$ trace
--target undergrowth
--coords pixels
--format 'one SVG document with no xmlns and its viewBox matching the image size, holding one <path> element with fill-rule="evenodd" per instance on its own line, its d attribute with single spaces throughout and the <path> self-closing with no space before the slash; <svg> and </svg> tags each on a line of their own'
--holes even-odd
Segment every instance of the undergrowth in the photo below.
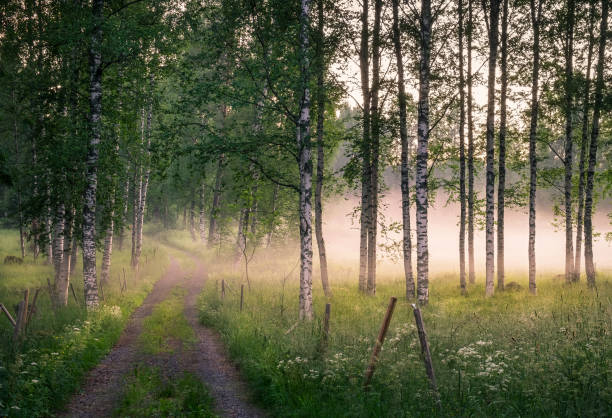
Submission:
<svg viewBox="0 0 612 418">
<path fill-rule="evenodd" d="M 264 254 L 251 267 L 251 291 L 246 285 L 244 272 L 232 265 L 210 264 L 209 279 L 200 300 L 201 322 L 218 330 L 233 357 L 250 383 L 259 402 L 281 417 L 295 417 L 512 416 L 609 416 L 612 412 L 612 282 L 609 276 L 599 275 L 597 291 L 590 291 L 584 282 L 569 287 L 551 277 L 538 279 L 538 296 L 528 295 L 525 276 L 508 277 L 522 286 L 519 290 L 500 292 L 485 299 L 483 283 L 472 285 L 467 296 L 462 296 L 455 276 L 435 277 L 430 281 L 430 304 L 422 310 L 431 348 L 442 408 L 438 409 L 428 384 L 411 306 L 402 297 L 405 291 L 401 277 L 380 277 L 375 297 L 358 293 L 356 277 L 344 276 L 345 268 L 332 266 L 330 280 L 332 285 L 330 338 L 326 346 L 322 344 L 322 318 L 326 301 L 318 283 L 314 292 L 316 320 L 297 323 L 299 273 L 290 262 L 275 254 Z M 363 389 L 363 375 L 391 295 L 399 298 L 369 391 Z M 245 284 L 244 310 L 239 312 L 240 284 Z M 220 294 L 220 280 L 227 282 L 225 299 Z"/>
<path fill-rule="evenodd" d="M 0 381 L 0 416 L 22 417 L 41 416 L 50 416 L 63 407 L 67 401 L 78 388 L 84 376 L 112 347 L 119 337 L 130 315 L 142 302 L 169 262 L 164 247 L 159 243 L 145 239 L 140 270 L 137 274 L 130 269 L 130 251 L 126 247 L 122 252 L 116 248 L 113 254 L 110 281 L 104 287 L 104 298 L 99 309 L 87 312 L 83 305 L 82 265 L 80 256 L 71 279 L 77 299 L 70 294 L 68 306 L 54 312 L 51 308 L 46 279 L 53 278 L 53 267 L 45 264 L 41 256 L 36 262 L 28 255 L 22 265 L 0 265 L 0 301 L 14 314 L 13 306 L 23 297 L 23 290 L 29 287 L 31 302 L 34 288 L 41 289 L 36 305 L 36 312 L 30 322 L 25 338 L 17 345 L 11 344 L 13 327 L 3 314 L 0 318 Z M 0 232 L 0 257 L 18 254 L 18 235 L 16 231 L 4 230 Z M 127 279 L 127 290 L 121 292 L 119 282 Z M 98 267 L 102 257 L 99 253 Z"/>
</svg>

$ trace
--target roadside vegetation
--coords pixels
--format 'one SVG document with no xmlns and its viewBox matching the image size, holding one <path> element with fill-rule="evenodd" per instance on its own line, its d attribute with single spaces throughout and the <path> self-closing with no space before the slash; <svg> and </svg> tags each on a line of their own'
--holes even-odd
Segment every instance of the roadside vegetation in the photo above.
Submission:
<svg viewBox="0 0 612 418">
<path fill-rule="evenodd" d="M 130 267 L 130 252 L 127 244 L 122 251 L 116 250 L 113 254 L 113 265 L 108 283 L 103 285 L 104 299 L 98 309 L 88 311 L 84 308 L 82 270 L 80 256 L 71 278 L 77 300 L 70 294 L 68 306 L 56 310 L 52 309 L 47 287 L 47 278 L 53 278 L 53 266 L 44 264 L 42 257 L 36 262 L 28 255 L 22 264 L 0 265 L 0 300 L 15 317 L 14 306 L 21 300 L 25 289 L 30 289 L 30 302 L 35 288 L 41 288 L 36 305 L 36 311 L 30 321 L 24 338 L 18 344 L 13 344 L 13 327 L 4 314 L 0 318 L 0 409 L 0 416 L 22 417 L 49 416 L 62 407 L 77 389 L 85 376 L 112 347 L 119 337 L 130 315 L 142 302 L 166 268 L 168 260 L 163 244 L 150 240 L 144 248 L 139 272 L 135 273 Z M 4 260 L 5 256 L 18 254 L 18 233 L 13 230 L 1 230 L 0 235 L 0 259 Z M 122 292 L 119 282 L 127 282 Z"/>
<path fill-rule="evenodd" d="M 260 255 L 250 266 L 250 291 L 245 280 L 244 266 L 220 265 L 217 257 L 201 298 L 201 321 L 218 330 L 235 360 L 252 386 L 259 401 L 279 416 L 321 417 L 331 416 L 605 416 L 611 412 L 612 328 L 612 278 L 609 272 L 599 276 L 597 291 L 590 291 L 584 281 L 569 286 L 552 275 L 539 278 L 538 296 L 528 295 L 528 277 L 509 275 L 510 289 L 485 299 L 483 278 L 479 277 L 476 284 L 469 287 L 467 296 L 460 296 L 456 275 L 439 275 L 431 280 L 431 303 L 422 310 L 432 354 L 442 408 L 438 409 L 428 383 L 411 305 L 400 297 L 404 294 L 404 277 L 381 277 L 374 297 L 358 292 L 354 272 L 338 266 L 329 266 L 333 297 L 327 301 L 320 286 L 315 286 L 315 321 L 297 323 L 298 313 L 299 272 L 294 268 L 297 256 L 290 258 L 271 252 Z M 363 388 L 364 372 L 391 295 L 399 298 L 369 391 Z M 330 339 L 324 344 L 322 320 L 326 301 L 331 303 Z M 240 313 L 240 285 L 245 287 L 244 308 Z M 221 297 L 221 280 L 225 282 L 225 298 Z"/>
</svg>

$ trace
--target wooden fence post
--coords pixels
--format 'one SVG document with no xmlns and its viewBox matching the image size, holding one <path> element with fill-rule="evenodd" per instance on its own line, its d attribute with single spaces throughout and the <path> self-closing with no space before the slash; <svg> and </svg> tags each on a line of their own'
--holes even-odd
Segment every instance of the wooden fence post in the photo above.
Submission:
<svg viewBox="0 0 612 418">
<path fill-rule="evenodd" d="M 415 304 L 411 304 L 413 310 L 421 347 L 424 362 L 427 375 L 429 379 L 431 389 L 432 389 L 438 408 L 441 409 L 441 403 L 436 381 L 428 340 L 420 310 Z"/>
<path fill-rule="evenodd" d="M 223 279 L 221 282 L 221 298 L 224 299 L 225 297 L 225 282 Z"/>
<path fill-rule="evenodd" d="M 34 312 L 36 305 L 38 295 L 40 291 L 40 288 L 37 288 L 31 305 L 29 311 L 28 309 L 25 325 L 25 329 L 27 332 L 27 328 L 30 322 L 30 320 Z"/>
<path fill-rule="evenodd" d="M 331 304 L 327 303 L 325 307 L 325 311 L 323 329 L 323 336 L 322 334 L 323 342 L 323 347 L 326 347 L 328 342 L 329 336 L 329 326 L 330 318 Z"/>
<path fill-rule="evenodd" d="M 5 314 L 13 326 L 14 327 L 16 326 L 16 322 L 10 313 L 5 306 L 1 303 L 0 304 L 0 308 Z"/>
<path fill-rule="evenodd" d="M 26 321 L 27 319 L 28 302 L 29 296 L 29 289 L 24 290 L 24 299 L 19 303 L 18 307 L 16 324 L 14 330 L 13 339 L 15 344 L 17 343 L 20 337 Z"/>
<path fill-rule="evenodd" d="M 367 368 L 365 374 L 364 383 L 363 385 L 365 390 L 368 390 L 370 382 L 374 372 L 376 363 L 386 335 L 394 309 L 397 299 L 396 297 L 391 297 L 387 310 L 385 315 L 376 341 L 373 348 L 371 357 Z"/>
<path fill-rule="evenodd" d="M 241 313 L 243 309 L 244 291 L 244 284 L 242 284 L 241 287 L 240 304 L 240 311 Z"/>
<path fill-rule="evenodd" d="M 72 283 L 70 283 L 69 286 L 73 295 L 74 299 L 76 304 L 79 305 L 79 302 L 77 298 L 76 293 L 75 291 Z"/>
</svg>

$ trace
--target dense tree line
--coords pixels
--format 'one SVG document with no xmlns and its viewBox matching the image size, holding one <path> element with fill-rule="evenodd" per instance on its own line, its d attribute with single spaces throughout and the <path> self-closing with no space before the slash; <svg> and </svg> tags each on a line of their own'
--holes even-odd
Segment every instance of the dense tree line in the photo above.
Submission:
<svg viewBox="0 0 612 418">
<path fill-rule="evenodd" d="M 595 287 L 593 214 L 596 203 L 609 197 L 610 109 L 606 45 L 609 2 L 529 0 L 368 2 L 218 0 L 206 2 L 98 0 L 89 2 L 28 0 L 0 5 L 0 107 L 2 206 L 5 223 L 20 228 L 21 255 L 41 256 L 55 267 L 55 303 L 66 305 L 70 273 L 81 248 L 87 306 L 98 305 L 98 283 L 108 280 L 114 242 L 122 247 L 131 233 L 132 266 L 138 270 L 145 220 L 189 230 L 193 240 L 215 249 L 232 249 L 236 265 L 244 268 L 248 282 L 248 263 L 258 248 L 300 237 L 300 318 L 312 319 L 313 230 L 318 250 L 321 281 L 326 296 L 332 296 L 324 239 L 325 197 L 342 187 L 360 195 L 359 290 L 375 294 L 378 238 L 388 227 L 380 213 L 385 171 L 398 166 L 401 188 L 401 243 L 407 298 L 428 304 L 429 284 L 428 207 L 439 189 L 459 204 L 459 282 L 463 293 L 475 280 L 474 230 L 484 226 L 486 237 L 486 295 L 504 287 L 504 211 L 509 205 L 528 208 L 529 290 L 536 294 L 535 230 L 537 190 L 550 193 L 566 236 L 565 275 L 567 282 L 579 281 L 583 246 L 588 284 Z M 347 162 L 338 176 L 325 161 L 338 152 L 346 152 Z M 103 252 L 99 275 L 95 252 Z M 474 92 L 487 90 L 486 104 Z"/>
</svg>

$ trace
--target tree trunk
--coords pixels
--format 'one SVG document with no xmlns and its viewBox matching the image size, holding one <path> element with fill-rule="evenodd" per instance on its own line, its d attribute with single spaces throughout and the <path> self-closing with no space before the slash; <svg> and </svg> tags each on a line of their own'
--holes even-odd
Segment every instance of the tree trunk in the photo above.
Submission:
<svg viewBox="0 0 612 418">
<path fill-rule="evenodd" d="M 368 261 L 367 292 L 373 296 L 376 292 L 377 238 L 378 214 L 378 189 L 380 142 L 380 114 L 379 103 L 380 81 L 380 56 L 381 41 L 380 37 L 381 25 L 381 19 L 383 0 L 375 0 L 375 13 L 372 44 L 372 79 L 371 102 L 371 164 L 370 173 L 371 177 L 370 184 L 371 189 L 369 194 L 370 200 L 370 214 L 368 240 Z"/>
<path fill-rule="evenodd" d="M 65 207 L 64 203 L 60 203 L 57 208 L 56 212 L 53 245 L 53 262 L 55 271 L 54 284 L 54 290 L 55 306 L 63 306 L 63 293 L 65 289 L 67 293 L 67 286 L 62 274 L 62 270 L 64 259 L 64 232 L 66 224 L 66 220 Z"/>
<path fill-rule="evenodd" d="M 317 106 L 318 110 L 317 119 L 317 163 L 316 176 L 315 199 L 315 229 L 319 258 L 321 281 L 323 290 L 326 297 L 331 297 L 331 290 L 329 285 L 326 252 L 325 244 L 323 235 L 322 218 L 323 211 L 322 206 L 322 195 L 324 172 L 324 129 L 325 107 L 325 87 L 324 83 L 325 65 L 325 59 L 323 50 L 324 40 L 324 7 L 323 0 L 318 0 L 318 26 L 317 57 L 319 61 L 319 65 L 317 77 Z"/>
<path fill-rule="evenodd" d="M 207 244 L 210 248 L 214 244 L 216 224 L 216 217 L 218 216 L 218 212 L 220 203 L 222 178 L 223 170 L 223 161 L 224 159 L 222 154 L 219 159 L 216 172 L 215 179 L 215 183 L 213 193 L 213 200 L 210 215 L 208 237 Z"/>
<path fill-rule="evenodd" d="M 269 248 L 271 244 L 271 241 L 274 230 L 274 219 L 276 211 L 277 200 L 279 188 L 279 184 L 275 184 L 274 186 L 272 200 L 272 220 L 268 234 L 266 248 Z"/>
<path fill-rule="evenodd" d="M 486 296 L 492 296 L 494 292 L 494 200 L 495 176 L 494 159 L 495 161 L 495 141 L 494 137 L 495 107 L 495 78 L 498 41 L 499 12 L 500 0 L 490 0 L 489 5 L 490 12 L 489 19 L 489 57 L 488 61 L 489 65 L 488 76 L 488 98 L 486 128 L 486 283 Z"/>
<path fill-rule="evenodd" d="M 596 285 L 595 268 L 593 258 L 593 250 L 592 245 L 593 237 L 592 216 L 595 167 L 597 162 L 597 153 L 599 130 L 599 119 L 603 100 L 604 80 L 605 47 L 606 41 L 608 12 L 609 2 L 606 0 L 602 0 L 602 17 L 600 31 L 598 57 L 598 62 L 596 72 L 595 97 L 593 114 L 593 118 L 589 151 L 589 160 L 587 174 L 587 181 L 585 197 L 585 214 L 584 218 L 585 240 L 585 266 L 587 277 L 587 284 L 593 289 Z"/>
<path fill-rule="evenodd" d="M 45 223 L 45 231 L 47 251 L 47 255 L 46 264 L 51 264 L 53 257 L 53 248 L 52 225 L 52 217 L 51 198 L 50 175 L 48 172 L 46 182 L 46 207 L 47 211 Z"/>
<path fill-rule="evenodd" d="M 464 28 L 464 19 L 463 0 L 459 0 L 458 5 L 458 34 L 459 56 L 459 88 L 460 108 L 459 131 L 459 165 L 460 169 L 459 188 L 460 212 L 459 239 L 460 286 L 462 295 L 467 293 L 465 263 L 465 245 L 466 211 L 466 200 L 465 167 L 466 163 L 465 158 L 465 90 L 464 63 L 463 50 Z"/>
<path fill-rule="evenodd" d="M 475 266 L 474 243 L 474 202 L 475 198 L 474 183 L 474 139 L 473 130 L 474 126 L 473 115 L 473 97 L 472 90 L 473 84 L 472 61 L 473 12 L 472 7 L 472 0 L 468 0 L 468 11 L 467 40 L 467 106 L 468 128 L 468 147 L 467 168 L 468 172 L 467 213 L 468 260 L 468 277 L 470 285 L 475 283 Z"/>
<path fill-rule="evenodd" d="M 411 252 L 412 248 L 410 230 L 410 202 L 409 179 L 408 145 L 407 120 L 407 109 L 405 87 L 403 59 L 401 44 L 401 34 L 399 26 L 399 0 L 393 0 L 393 38 L 398 76 L 398 96 L 401 146 L 401 181 L 402 203 L 403 249 L 403 260 L 406 288 L 406 298 L 411 301 L 415 296 L 415 287 L 412 266 L 412 256 Z"/>
<path fill-rule="evenodd" d="M 299 160 L 300 186 L 299 193 L 300 239 L 300 276 L 299 315 L 300 319 L 312 320 L 313 316 L 312 285 L 312 208 L 311 204 L 312 186 L 312 165 L 310 127 L 310 96 L 309 85 L 310 67 L 308 54 L 309 46 L 309 12 L 310 0 L 301 0 L 299 44 L 301 87 L 302 95 L 300 99 L 300 107 L 297 134 L 297 145 Z"/>
<path fill-rule="evenodd" d="M 205 218 L 205 196 L 206 186 L 203 178 L 202 182 L 200 200 L 199 224 L 199 231 L 200 241 L 204 243 L 206 241 Z"/>
<path fill-rule="evenodd" d="M 21 258 L 24 259 L 25 257 L 25 237 L 24 224 L 22 203 L 21 186 L 21 180 L 20 178 L 16 180 L 16 190 L 17 196 L 19 223 L 19 228 L 20 248 Z M 17 114 L 18 114 L 17 105 L 15 97 L 15 92 L 13 89 L 12 94 L 14 110 L 13 120 L 14 136 L 15 158 L 19 158 L 20 154 L 19 139 L 18 131 Z"/>
<path fill-rule="evenodd" d="M 137 249 L 139 217 L 140 204 L 142 193 L 142 165 L 140 162 L 135 170 L 133 180 L 134 187 L 133 194 L 133 205 L 132 228 L 132 239 L 131 262 L 132 269 L 137 269 L 138 265 Z"/>
<path fill-rule="evenodd" d="M 507 101 L 508 79 L 507 65 L 508 49 L 507 45 L 508 37 L 508 0 L 503 0 L 502 17 L 501 48 L 501 87 L 500 110 L 499 143 L 498 189 L 497 226 L 497 289 L 503 292 L 505 277 L 505 265 L 504 258 L 505 254 L 504 235 L 505 188 L 506 168 L 506 140 L 507 118 Z"/>
<path fill-rule="evenodd" d="M 567 0 L 567 14 L 565 40 L 565 84 L 564 88 L 565 132 L 565 141 L 564 166 L 565 170 L 564 183 L 565 232 L 566 237 L 565 248 L 565 275 L 566 283 L 570 283 L 573 281 L 574 265 L 573 237 L 572 212 L 572 191 L 573 157 L 573 140 L 572 133 L 573 127 L 572 123 L 573 103 L 572 85 L 573 71 L 573 44 L 575 12 L 575 5 L 574 0 Z"/>
<path fill-rule="evenodd" d="M 197 240 L 196 232 L 195 227 L 195 198 L 193 195 L 190 203 L 189 214 L 189 229 L 192 240 L 192 241 L 196 242 Z"/>
<path fill-rule="evenodd" d="M 530 174 L 529 201 L 529 232 L 528 251 L 529 273 L 529 289 L 531 294 L 537 295 L 536 278 L 535 240 L 536 230 L 536 197 L 537 175 L 537 156 L 536 151 L 537 131 L 539 100 L 538 101 L 539 78 L 540 54 L 539 40 L 542 5 L 542 0 L 535 0 L 530 0 L 530 10 L 533 34 L 533 55 L 530 120 L 529 149 Z M 537 1 L 537 11 L 536 8 L 536 1 Z"/>
<path fill-rule="evenodd" d="M 583 111 L 582 128 L 581 143 L 579 167 L 578 204 L 576 223 L 576 246 L 574 266 L 574 281 L 579 281 L 581 270 L 581 259 L 583 232 L 584 194 L 586 175 L 586 155 L 589 143 L 588 138 L 588 132 L 589 98 L 591 79 L 591 74 L 590 70 L 592 65 L 594 41 L 595 5 L 593 0 L 589 1 L 590 8 L 589 19 L 589 39 L 585 80 L 583 104 Z"/>
<path fill-rule="evenodd" d="M 362 25 L 361 36 L 360 59 L 361 86 L 363 98 L 363 119 L 361 151 L 362 163 L 362 178 L 360 228 L 360 251 L 359 274 L 359 290 L 365 292 L 367 288 L 368 248 L 368 236 L 370 228 L 370 210 L 369 206 L 371 201 L 369 194 L 371 190 L 370 184 L 371 178 L 370 167 L 371 169 L 370 152 L 370 101 L 369 70 L 369 38 L 368 15 L 369 9 L 368 0 L 362 0 L 362 13 L 361 17 Z"/>
<path fill-rule="evenodd" d="M 113 248 L 114 226 L 114 209 L 112 209 L 110 215 L 110 222 L 106 232 L 102 262 L 101 271 L 101 277 L 100 281 L 105 284 L 108 282 L 110 275 L 111 257 Z M 110 202 L 111 208 L 114 207 L 115 201 L 113 193 Z"/>
<path fill-rule="evenodd" d="M 74 227 L 75 223 L 76 210 L 74 207 L 69 211 L 69 215 L 66 218 L 64 230 L 64 246 L 62 250 L 64 254 L 60 270 L 60 282 L 62 286 L 57 293 L 59 305 L 57 306 L 66 306 L 68 302 L 68 290 L 70 283 L 70 277 L 72 269 L 72 251 Z"/>
<path fill-rule="evenodd" d="M 73 274 L 76 267 L 78 255 L 78 242 L 76 236 L 75 237 L 73 233 L 73 240 L 71 248 L 71 256 L 70 269 L 69 274 L 71 275 Z M 73 211 L 75 210 L 73 207 Z"/>
<path fill-rule="evenodd" d="M 418 140 L 416 163 L 416 217 L 417 239 L 417 300 L 422 305 L 427 305 L 429 296 L 428 281 L 428 171 L 427 167 L 428 157 L 429 122 L 429 91 L 431 40 L 432 25 L 430 0 L 421 0 L 420 27 L 420 48 L 419 81 L 418 124 L 417 134 Z"/>
<path fill-rule="evenodd" d="M 147 137 L 145 153 L 145 173 L 142 181 L 138 215 L 138 223 L 136 253 L 137 258 L 136 267 L 138 268 L 140 257 L 142 250 L 144 216 L 146 208 L 146 202 L 151 169 L 150 153 L 151 139 L 151 132 L 153 92 L 153 80 L 151 76 L 151 91 L 149 101 L 149 106 L 146 125 L 146 135 Z"/>
<path fill-rule="evenodd" d="M 123 247 L 123 244 L 125 236 L 125 226 L 128 222 L 127 215 L 128 217 L 129 202 L 129 198 L 130 182 L 129 177 L 130 165 L 128 161 L 126 171 L 125 186 L 123 196 L 122 224 L 119 237 L 119 250 L 121 251 Z"/>
<path fill-rule="evenodd" d="M 239 220 L 238 225 L 238 230 L 236 240 L 235 264 L 238 264 L 241 258 L 246 247 L 245 224 L 249 225 L 248 224 L 248 208 L 242 208 L 240 212 Z"/>
<path fill-rule="evenodd" d="M 102 74 L 102 62 L 101 57 L 103 12 L 104 0 L 93 0 L 92 15 L 94 24 L 92 34 L 91 44 L 89 52 L 90 70 L 90 116 L 91 134 L 88 146 L 87 165 L 86 186 L 84 198 L 83 221 L 83 271 L 85 303 L 88 308 L 92 308 L 98 305 L 98 295 L 96 270 L 96 202 L 98 155 L 99 157 L 98 147 L 101 136 Z"/>
</svg>

